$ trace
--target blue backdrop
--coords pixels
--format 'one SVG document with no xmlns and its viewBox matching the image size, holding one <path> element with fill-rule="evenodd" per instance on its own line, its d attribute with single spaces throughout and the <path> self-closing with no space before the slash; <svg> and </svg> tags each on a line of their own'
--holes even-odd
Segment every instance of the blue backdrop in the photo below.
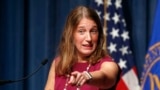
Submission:
<svg viewBox="0 0 160 90">
<path fill-rule="evenodd" d="M 27 75 L 35 70 L 43 59 L 47 58 L 49 59 L 49 63 L 43 67 L 40 71 L 30 78 L 21 82 L 0 86 L 0 90 L 43 90 L 45 83 L 47 79 L 48 71 L 53 58 L 54 58 L 63 27 L 66 17 L 71 9 L 79 5 L 85 5 L 89 6 L 92 0 L 67 0 L 69 1 L 63 0 L 0 0 L 0 80 L 14 80 L 19 79 Z M 143 69 L 144 58 L 147 51 L 151 33 L 153 19 L 156 8 L 156 0 L 124 0 L 123 4 L 124 6 L 124 12 L 128 27 L 130 31 L 131 36 L 132 40 L 132 47 L 138 72 L 139 78 Z"/>
</svg>

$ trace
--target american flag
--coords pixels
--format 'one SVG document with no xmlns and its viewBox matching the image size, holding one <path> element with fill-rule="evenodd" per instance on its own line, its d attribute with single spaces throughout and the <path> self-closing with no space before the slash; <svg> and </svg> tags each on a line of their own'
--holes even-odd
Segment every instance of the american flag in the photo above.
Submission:
<svg viewBox="0 0 160 90">
<path fill-rule="evenodd" d="M 107 1 L 101 0 L 93 0 L 91 4 L 91 7 L 95 9 L 103 23 L 104 27 L 104 32 L 106 33 L 107 41 L 107 49 L 111 55 L 114 59 L 117 64 L 118 62 L 118 64 L 122 70 L 122 75 L 118 84 L 116 90 L 140 90 L 139 82 L 136 71 L 136 68 L 134 64 L 132 51 L 131 50 L 130 43 L 129 30 L 127 30 L 126 25 L 126 23 L 123 15 L 122 6 L 122 0 L 105 0 Z M 108 25 L 105 25 L 106 24 Z"/>
</svg>

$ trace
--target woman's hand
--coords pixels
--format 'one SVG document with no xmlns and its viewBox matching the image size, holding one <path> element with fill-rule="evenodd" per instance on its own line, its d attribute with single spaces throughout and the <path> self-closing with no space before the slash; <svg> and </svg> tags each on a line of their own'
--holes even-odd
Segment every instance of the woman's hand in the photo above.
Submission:
<svg viewBox="0 0 160 90">
<path fill-rule="evenodd" d="M 68 83 L 73 85 L 80 86 L 84 85 L 85 83 L 91 79 L 91 75 L 90 77 L 88 73 L 87 75 L 88 72 L 87 71 L 81 72 L 75 71 L 73 72 L 72 72 Z"/>
</svg>

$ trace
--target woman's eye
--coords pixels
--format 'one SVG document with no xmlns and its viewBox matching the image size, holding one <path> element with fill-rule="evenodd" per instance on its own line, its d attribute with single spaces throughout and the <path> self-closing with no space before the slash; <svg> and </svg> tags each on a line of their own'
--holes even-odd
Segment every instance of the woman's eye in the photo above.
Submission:
<svg viewBox="0 0 160 90">
<path fill-rule="evenodd" d="M 81 34 L 85 34 L 83 33 L 86 31 L 82 30 L 77 31 Z"/>
<path fill-rule="evenodd" d="M 95 29 L 96 30 L 91 30 L 91 33 L 97 33 L 99 31 Z"/>
</svg>

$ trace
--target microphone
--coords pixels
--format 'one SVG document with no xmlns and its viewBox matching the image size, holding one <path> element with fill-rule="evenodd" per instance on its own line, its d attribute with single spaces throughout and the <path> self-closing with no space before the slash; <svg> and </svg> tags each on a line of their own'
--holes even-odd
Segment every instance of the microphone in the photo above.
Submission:
<svg viewBox="0 0 160 90">
<path fill-rule="evenodd" d="M 30 74 L 20 79 L 14 80 L 0 80 L 0 85 L 5 85 L 6 84 L 13 83 L 25 80 L 25 79 L 29 78 L 41 69 L 43 65 L 44 66 L 48 61 L 48 59 L 44 59 L 41 63 L 39 67 L 36 68 L 38 69 L 36 69 Z"/>
</svg>

